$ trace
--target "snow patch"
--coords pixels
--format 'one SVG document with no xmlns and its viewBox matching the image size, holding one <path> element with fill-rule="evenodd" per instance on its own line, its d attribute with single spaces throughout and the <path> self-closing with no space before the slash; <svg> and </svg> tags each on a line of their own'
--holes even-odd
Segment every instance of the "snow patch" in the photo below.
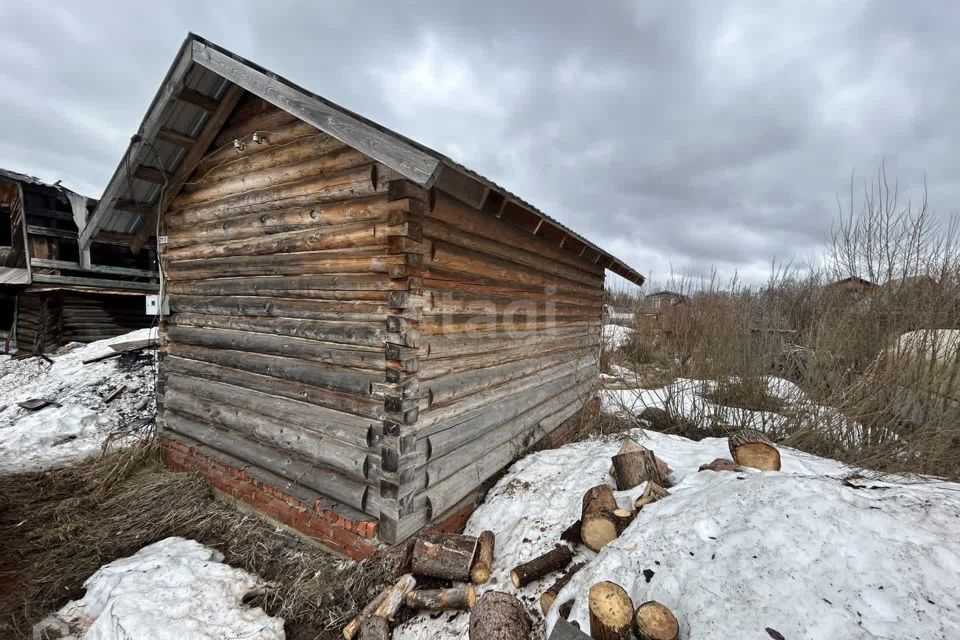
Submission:
<svg viewBox="0 0 960 640">
<path fill-rule="evenodd" d="M 77 640 L 182 640 L 221 640 L 225 638 L 255 638 L 259 640 L 281 640 L 285 637 L 282 619 L 268 616 L 262 609 L 246 607 L 242 603 L 244 596 L 265 586 L 257 576 L 222 563 L 222 554 L 195 541 L 177 537 L 171 537 L 145 547 L 133 555 L 104 565 L 83 584 L 87 593 L 79 600 L 71 601 L 56 614 L 78 632 Z"/>
<path fill-rule="evenodd" d="M 629 339 L 631 334 L 636 330 L 632 328 L 616 324 L 605 324 L 602 329 L 602 337 L 604 348 L 611 350 L 615 350 L 624 346 Z"/>
<path fill-rule="evenodd" d="M 0 474 L 35 472 L 69 465 L 98 455 L 112 435 L 135 426 L 153 415 L 155 407 L 154 390 L 154 357 L 152 351 L 146 351 L 148 361 L 137 366 L 123 367 L 119 357 L 87 364 L 82 361 L 115 352 L 109 345 L 155 337 L 156 329 L 142 329 L 120 336 L 84 345 L 73 343 L 64 346 L 51 356 L 53 365 L 38 357 L 19 360 L 7 358 L 0 362 Z M 42 398 L 60 403 L 31 412 L 16 403 L 35 398 Z M 108 404 L 105 396 L 123 384 L 126 389 Z M 135 434 L 127 434 L 111 441 L 119 446 L 128 442 Z"/>
</svg>

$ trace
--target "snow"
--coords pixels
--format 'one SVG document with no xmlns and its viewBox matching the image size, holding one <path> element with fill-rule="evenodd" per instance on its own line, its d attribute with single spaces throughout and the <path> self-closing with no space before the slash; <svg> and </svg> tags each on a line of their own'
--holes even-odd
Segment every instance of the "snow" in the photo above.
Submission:
<svg viewBox="0 0 960 640">
<path fill-rule="evenodd" d="M 625 345 L 630 336 L 634 332 L 633 328 L 615 324 L 605 324 L 602 329 L 602 337 L 604 348 L 611 350 L 615 350 Z"/>
<path fill-rule="evenodd" d="M 726 439 L 710 438 L 697 442 L 677 436 L 636 429 L 626 434 L 653 450 L 673 468 L 671 495 L 643 509 L 625 533 L 596 555 L 578 544 L 574 561 L 589 561 L 559 596 L 556 603 L 576 598 L 570 618 L 587 630 L 586 592 L 596 581 L 611 580 L 626 588 L 636 604 L 655 598 L 670 607 L 679 619 L 684 640 L 704 640 L 718 637 L 769 638 L 768 626 L 791 640 L 833 638 L 960 638 L 960 614 L 955 595 L 960 587 L 960 484 L 895 478 L 846 480 L 854 471 L 841 463 L 782 447 L 782 472 L 697 472 L 699 465 L 729 455 Z M 579 518 L 582 494 L 593 485 L 613 482 L 607 470 L 623 436 L 581 442 L 529 455 L 514 464 L 468 521 L 465 532 L 473 535 L 490 528 L 497 537 L 492 581 L 479 589 L 516 593 L 539 620 L 539 594 L 555 581 L 556 573 L 517 591 L 509 581 L 511 568 L 552 548 L 563 529 Z M 394 630 L 394 639 L 447 640 L 467 637 L 468 615 L 448 614 L 435 619 L 420 615 Z M 622 507 L 630 505 L 644 488 L 614 493 Z M 555 624 L 555 608 L 546 619 L 547 631 Z M 647 568 L 655 573 L 648 584 L 643 572 Z"/>
<path fill-rule="evenodd" d="M 69 602 L 56 615 L 69 624 L 77 640 L 182 640 L 221 640 L 225 638 L 255 638 L 259 640 L 281 640 L 285 637 L 282 619 L 268 616 L 262 609 L 243 606 L 244 596 L 265 586 L 257 576 L 222 563 L 223 554 L 197 542 L 177 537 L 171 537 L 145 547 L 132 556 L 112 562 L 102 567 L 83 584 L 87 592 L 81 599 Z"/>
<path fill-rule="evenodd" d="M 147 339 L 156 334 L 155 330 L 141 329 L 121 336 L 84 345 L 74 343 L 67 345 L 51 356 L 53 365 L 37 357 L 20 360 L 6 358 L 0 361 L 0 474 L 41 471 L 69 465 L 98 455 L 107 443 L 122 445 L 135 435 L 124 431 L 134 429 L 155 413 L 153 352 L 147 364 L 125 368 L 118 357 L 84 365 L 83 360 L 114 352 L 110 344 Z M 62 406 L 51 405 L 35 411 L 22 408 L 16 403 L 35 398 L 51 399 Z M 126 385 L 125 390 L 108 404 L 104 397 L 120 385 Z"/>
</svg>

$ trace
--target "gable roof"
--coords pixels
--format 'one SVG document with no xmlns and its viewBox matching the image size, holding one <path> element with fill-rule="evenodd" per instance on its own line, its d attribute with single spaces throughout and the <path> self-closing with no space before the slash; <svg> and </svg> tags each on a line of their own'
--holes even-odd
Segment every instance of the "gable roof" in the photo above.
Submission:
<svg viewBox="0 0 960 640">
<path fill-rule="evenodd" d="M 439 189 L 473 206 L 505 220 L 533 234 L 543 236 L 569 251 L 604 267 L 639 285 L 645 280 L 640 273 L 507 190 L 440 153 L 327 100 L 192 33 L 188 35 L 88 223 L 80 235 L 81 246 L 86 248 L 99 231 L 137 232 L 137 242 L 144 242 L 172 196 L 164 191 L 165 184 L 177 185 L 177 173 L 188 173 L 203 154 L 244 90 L 252 93 L 378 161 L 421 187 Z"/>
</svg>

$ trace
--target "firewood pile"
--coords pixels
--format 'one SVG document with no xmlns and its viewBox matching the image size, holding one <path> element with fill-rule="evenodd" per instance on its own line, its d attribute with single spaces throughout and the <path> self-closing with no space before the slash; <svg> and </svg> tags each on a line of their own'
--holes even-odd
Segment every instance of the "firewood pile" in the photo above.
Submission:
<svg viewBox="0 0 960 640">
<path fill-rule="evenodd" d="M 495 533 L 485 530 L 478 536 L 435 532 L 421 535 L 414 543 L 410 560 L 410 571 L 380 593 L 342 630 L 345 640 L 389 640 L 391 624 L 403 606 L 414 611 L 469 610 L 469 639 L 474 640 L 525 640 L 531 637 L 534 621 L 516 595 L 492 590 L 478 596 L 477 587 L 489 582 L 494 564 Z M 561 591 L 587 562 L 574 562 L 577 545 L 597 552 L 621 535 L 644 507 L 670 496 L 672 469 L 649 449 L 628 438 L 612 458 L 609 472 L 619 492 L 640 489 L 629 508 L 620 508 L 609 483 L 588 488 L 581 501 L 581 517 L 564 530 L 554 548 L 511 569 L 510 580 L 516 590 L 553 575 L 539 601 L 543 617 L 552 610 Z M 652 600 L 635 606 L 626 590 L 613 582 L 601 581 L 591 586 L 588 593 L 589 633 L 595 640 L 677 640 L 680 626 L 674 614 L 663 604 Z M 780 455 L 773 443 L 758 431 L 744 430 L 730 436 L 728 445 L 733 460 L 717 459 L 700 467 L 700 471 L 738 471 L 745 467 L 769 470 L 780 469 Z M 557 605 L 559 618 L 567 619 L 575 602 L 571 599 Z M 418 580 L 444 581 L 449 587 L 418 589 Z"/>
</svg>

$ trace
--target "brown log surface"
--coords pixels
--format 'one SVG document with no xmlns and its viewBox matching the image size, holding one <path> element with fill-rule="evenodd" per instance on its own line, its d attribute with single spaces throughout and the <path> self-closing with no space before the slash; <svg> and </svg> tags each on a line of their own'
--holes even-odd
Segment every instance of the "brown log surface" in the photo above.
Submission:
<svg viewBox="0 0 960 640">
<path fill-rule="evenodd" d="M 640 451 L 633 451 L 615 455 L 612 459 L 615 471 L 615 478 L 620 491 L 631 489 L 646 481 L 652 481 L 662 485 L 662 481 L 654 453 L 647 449 Z"/>
<path fill-rule="evenodd" d="M 566 567 L 572 561 L 573 555 L 569 547 L 565 545 L 558 545 L 552 549 L 522 564 L 516 566 L 511 572 L 511 580 L 515 588 L 521 588 L 534 581 L 548 574 Z"/>
<path fill-rule="evenodd" d="M 433 533 L 420 536 L 415 543 L 411 561 L 413 574 L 441 578 L 463 582 L 470 581 L 470 572 L 478 542 L 477 537 L 444 533 Z"/>
<path fill-rule="evenodd" d="M 566 586 L 576 573 L 587 564 L 584 562 L 580 562 L 571 566 L 546 589 L 540 596 L 540 604 L 542 613 L 546 615 L 552 607 L 561 590 Z"/>
<path fill-rule="evenodd" d="M 406 606 L 412 609 L 432 611 L 454 609 L 471 609 L 475 606 L 477 597 L 475 587 L 471 584 L 450 588 L 409 591 L 406 595 L 405 600 Z"/>
<path fill-rule="evenodd" d="M 495 542 L 495 534 L 491 531 L 485 530 L 478 536 L 477 551 L 476 558 L 471 569 L 471 579 L 476 584 L 484 584 L 489 580 L 492 568 L 494 558 Z"/>
<path fill-rule="evenodd" d="M 594 551 L 598 551 L 607 543 L 616 538 L 616 529 L 613 514 L 617 507 L 610 485 L 603 484 L 593 487 L 586 492 L 582 500 L 581 537 L 584 545 Z"/>
<path fill-rule="evenodd" d="M 482 595 L 470 613 L 469 628 L 469 640 L 529 640 L 531 632 L 531 620 L 521 603 L 514 596 L 501 592 L 492 591 Z"/>
</svg>

